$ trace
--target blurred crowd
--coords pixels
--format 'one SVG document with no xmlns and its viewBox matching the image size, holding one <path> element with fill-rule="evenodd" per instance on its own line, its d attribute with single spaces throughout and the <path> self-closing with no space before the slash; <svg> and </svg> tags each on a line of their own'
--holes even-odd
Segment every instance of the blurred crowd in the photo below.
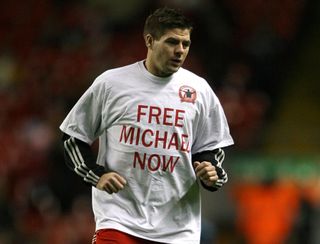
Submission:
<svg viewBox="0 0 320 244">
<path fill-rule="evenodd" d="M 183 9 L 193 20 L 196 26 L 192 36 L 193 45 L 186 66 L 208 80 L 219 97 L 224 107 L 236 145 L 233 151 L 248 151 L 259 150 L 263 145 L 263 128 L 273 116 L 272 108 L 276 103 L 282 88 L 281 81 L 285 74 L 283 70 L 289 65 L 291 56 L 297 46 L 297 41 L 306 18 L 308 0 L 248 0 L 244 3 L 240 0 L 213 1 L 209 0 L 160 0 L 156 1 L 138 0 L 115 1 L 95 0 L 67 1 L 53 0 L 11 0 L 0 3 L 0 186 L 0 243 L 89 243 L 94 230 L 90 204 L 90 189 L 72 174 L 64 164 L 60 139 L 61 135 L 58 128 L 64 117 L 82 93 L 91 83 L 97 75 L 107 69 L 127 64 L 143 59 L 146 53 L 142 37 L 143 20 L 155 7 L 166 5 Z M 252 208 L 259 205 L 248 194 L 257 192 L 250 188 L 238 191 L 246 194 L 237 195 L 240 209 L 248 208 L 247 202 L 252 199 Z M 294 200 L 297 193 L 293 192 L 279 196 L 279 204 L 290 202 L 294 206 L 288 210 L 288 216 L 295 216 L 290 211 L 296 211 L 301 206 Z M 285 228 L 277 234 L 283 238 L 273 242 L 251 241 L 243 234 L 245 243 L 260 244 L 282 244 L 290 231 Z M 237 228 L 240 233 L 250 233 L 251 229 L 244 224 L 240 223 L 243 228 Z M 264 199 L 265 204 L 276 199 Z"/>
</svg>

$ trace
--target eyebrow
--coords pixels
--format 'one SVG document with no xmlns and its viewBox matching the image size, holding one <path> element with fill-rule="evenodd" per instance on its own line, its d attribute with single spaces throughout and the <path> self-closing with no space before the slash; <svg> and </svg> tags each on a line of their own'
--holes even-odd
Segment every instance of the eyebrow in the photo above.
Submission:
<svg viewBox="0 0 320 244">
<path fill-rule="evenodd" d="M 173 41 L 180 42 L 180 39 L 178 38 L 173 37 L 169 37 L 164 41 Z M 191 44 L 191 40 L 182 40 L 181 39 L 182 43 L 189 45 Z"/>
</svg>

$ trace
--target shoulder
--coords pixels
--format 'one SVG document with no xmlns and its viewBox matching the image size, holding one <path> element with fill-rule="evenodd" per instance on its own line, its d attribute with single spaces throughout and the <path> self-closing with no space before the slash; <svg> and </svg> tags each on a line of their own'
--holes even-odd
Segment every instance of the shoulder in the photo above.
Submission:
<svg viewBox="0 0 320 244">
<path fill-rule="evenodd" d="M 217 96 L 214 90 L 211 86 L 206 79 L 196 74 L 189 70 L 185 69 L 181 69 L 180 74 L 178 75 L 180 75 L 179 79 L 183 80 L 183 82 L 187 87 L 195 92 L 197 99 L 199 105 L 204 106 L 215 107 L 215 106 L 220 104 L 219 98 Z"/>
<path fill-rule="evenodd" d="M 204 78 L 185 68 L 182 68 L 182 66 L 179 70 L 179 74 L 182 76 L 188 77 L 193 79 L 200 80 L 204 80 Z"/>
<path fill-rule="evenodd" d="M 135 63 L 124 66 L 115 68 L 114 68 L 107 70 L 101 74 L 95 79 L 98 80 L 106 80 L 116 78 L 120 76 L 121 77 L 125 76 L 129 73 L 133 73 L 137 72 L 138 68 L 138 63 Z"/>
<path fill-rule="evenodd" d="M 138 74 L 138 63 L 134 63 L 124 66 L 110 69 L 105 71 L 96 77 L 91 86 L 92 87 L 96 89 L 100 89 L 102 88 L 106 90 L 108 90 L 112 87 L 116 87 L 120 84 L 125 83 L 127 83 L 128 79 L 128 77 L 132 77 L 134 73 L 135 74 Z"/>
<path fill-rule="evenodd" d="M 180 79 L 181 79 L 186 82 L 191 86 L 195 88 L 198 91 L 202 93 L 214 93 L 212 87 L 211 87 L 206 79 L 200 76 L 189 70 L 184 68 L 180 68 L 179 73 Z"/>
</svg>

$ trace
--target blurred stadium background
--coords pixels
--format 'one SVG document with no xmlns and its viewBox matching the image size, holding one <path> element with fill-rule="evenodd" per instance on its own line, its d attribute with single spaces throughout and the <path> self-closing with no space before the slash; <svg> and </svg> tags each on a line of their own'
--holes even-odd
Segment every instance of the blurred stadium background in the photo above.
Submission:
<svg viewBox="0 0 320 244">
<path fill-rule="evenodd" d="M 89 243 L 94 229 L 90 201 L 90 190 L 68 170 L 64 164 L 58 126 L 78 98 L 98 74 L 107 69 L 130 63 L 144 58 L 146 52 L 141 34 L 145 17 L 157 7 L 165 5 L 180 8 L 192 18 L 196 26 L 192 36 L 193 44 L 186 66 L 207 79 L 220 98 L 225 109 L 236 145 L 227 149 L 225 166 L 229 173 L 230 182 L 216 194 L 203 191 L 203 227 L 202 244 L 300 244 L 320 244 L 320 234 L 317 229 L 320 223 L 320 97 L 319 93 L 320 83 L 320 2 L 316 0 L 154 0 L 82 0 L 76 1 L 48 0 L 4 1 L 0 3 L 0 211 L 0 243 L 73 244 Z"/>
</svg>

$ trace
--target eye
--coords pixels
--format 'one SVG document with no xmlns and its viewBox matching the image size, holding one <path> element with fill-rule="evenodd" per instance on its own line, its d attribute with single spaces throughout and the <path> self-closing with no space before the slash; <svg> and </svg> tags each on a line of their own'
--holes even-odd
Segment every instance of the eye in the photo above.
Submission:
<svg viewBox="0 0 320 244">
<path fill-rule="evenodd" d="M 178 40 L 170 38 L 171 39 L 167 39 L 166 41 L 168 44 L 175 45 L 176 45 L 180 42 Z"/>
<path fill-rule="evenodd" d="M 186 48 L 190 47 L 191 43 L 190 41 L 184 41 L 182 44 L 184 48 Z"/>
</svg>

